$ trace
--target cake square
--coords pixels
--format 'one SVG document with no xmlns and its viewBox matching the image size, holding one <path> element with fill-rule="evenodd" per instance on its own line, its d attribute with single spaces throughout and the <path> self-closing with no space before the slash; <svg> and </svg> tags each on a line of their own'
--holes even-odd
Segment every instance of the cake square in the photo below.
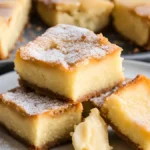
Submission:
<svg viewBox="0 0 150 150">
<path fill-rule="evenodd" d="M 26 24 L 28 20 L 29 11 L 31 6 L 31 0 L 1 0 L 0 3 L 0 59 L 5 59 L 8 57 L 9 53 L 13 48 L 22 31 Z"/>
<path fill-rule="evenodd" d="M 140 46 L 147 46 L 148 49 L 150 49 L 149 46 L 148 48 L 150 42 L 149 38 L 150 22 L 150 1 L 148 0 L 114 0 L 115 7 L 114 10 L 113 15 L 115 28 L 119 31 L 122 35 L 131 40 Z"/>
<path fill-rule="evenodd" d="M 30 42 L 25 46 L 20 48 L 17 52 L 15 62 L 15 69 L 18 73 L 20 77 L 20 81 L 21 85 L 29 87 L 40 93 L 48 95 L 51 93 L 52 94 L 63 100 L 63 99 L 71 101 L 75 103 L 80 101 L 84 101 L 91 97 L 98 95 L 101 92 L 112 87 L 121 82 L 124 78 L 122 64 L 122 59 L 120 55 L 122 50 L 121 48 L 114 44 L 111 44 L 102 34 L 98 35 L 87 29 L 69 25 L 60 24 L 56 26 L 49 29 L 42 35 L 34 40 L 35 41 Z"/>
<path fill-rule="evenodd" d="M 43 0 L 38 0 L 37 3 L 37 10 L 39 14 L 45 23 L 47 23 L 49 26 L 53 26 L 57 24 L 69 24 L 78 26 L 82 27 L 87 28 L 93 31 L 99 31 L 105 27 L 109 22 L 111 13 L 114 6 L 113 4 L 114 3 L 109 0 L 92 0 L 94 1 L 88 0 L 53 0 L 49 1 Z"/>
<path fill-rule="evenodd" d="M 149 79 L 142 75 L 138 75 L 135 79 L 129 82 L 125 85 L 120 88 L 115 92 L 106 98 L 101 108 L 100 107 L 101 113 L 103 117 L 122 138 L 133 145 L 138 149 L 145 150 L 149 150 L 150 148 L 150 125 L 149 127 L 150 121 L 149 117 L 150 111 L 149 107 L 150 99 L 150 79 Z"/>
<path fill-rule="evenodd" d="M 6 93 L 0 95 L 0 124 L 6 128 L 11 134 L 19 140 L 24 142 L 30 147 L 34 149 L 47 149 L 53 147 L 69 140 L 70 138 L 70 132 L 73 132 L 74 126 L 80 122 L 82 118 L 82 104 L 80 103 L 76 104 L 72 104 L 67 102 L 59 101 L 56 99 L 50 99 L 49 97 L 45 97 L 37 95 L 33 92 L 27 91 L 21 88 L 18 88 Z"/>
</svg>

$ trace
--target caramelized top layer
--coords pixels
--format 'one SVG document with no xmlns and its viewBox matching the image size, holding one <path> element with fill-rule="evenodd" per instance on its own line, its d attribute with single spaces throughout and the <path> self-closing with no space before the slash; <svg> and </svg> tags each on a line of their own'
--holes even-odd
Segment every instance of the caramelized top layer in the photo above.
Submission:
<svg viewBox="0 0 150 150">
<path fill-rule="evenodd" d="M 64 110 L 73 105 L 67 102 L 60 101 L 56 99 L 52 99 L 48 97 L 40 96 L 36 94 L 33 92 L 28 92 L 21 88 L 18 88 L 16 89 L 1 95 L 0 99 L 3 103 L 8 105 L 13 106 L 17 109 L 16 110 L 24 113 L 28 115 L 36 115 L 52 111 L 50 112 L 55 113 L 55 111 Z"/>
<path fill-rule="evenodd" d="M 108 54 L 113 52 L 117 50 L 121 50 L 122 49 L 114 44 L 111 44 L 106 38 L 101 35 L 102 34 L 98 35 L 95 34 L 91 31 L 90 30 L 78 27 L 69 25 L 60 24 L 56 26 L 49 29 L 42 35 L 33 41 L 28 43 L 26 46 L 20 48 L 18 52 L 20 56 L 23 60 L 38 61 L 44 62 L 49 64 L 54 65 L 60 66 L 66 69 L 68 69 L 76 65 L 83 63 L 88 63 L 88 61 L 93 59 L 95 60 L 99 60 L 106 56 Z"/>
</svg>

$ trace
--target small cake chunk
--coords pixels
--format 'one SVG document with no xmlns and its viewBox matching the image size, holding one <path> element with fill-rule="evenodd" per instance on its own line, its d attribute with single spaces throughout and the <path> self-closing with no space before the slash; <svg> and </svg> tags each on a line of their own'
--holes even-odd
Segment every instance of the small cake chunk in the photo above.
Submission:
<svg viewBox="0 0 150 150">
<path fill-rule="evenodd" d="M 86 119 L 85 117 L 85 121 L 76 126 L 75 129 L 74 133 L 72 133 L 72 139 L 73 145 L 75 150 L 111 150 L 111 147 L 109 146 L 108 137 L 108 133 L 107 126 L 104 121 L 101 117 L 98 109 L 97 108 L 93 108 L 95 109 L 92 109 L 90 114 Z"/>
<path fill-rule="evenodd" d="M 109 22 L 111 13 L 114 6 L 112 2 L 109 0 L 92 0 L 94 1 L 88 0 L 48 0 L 50 1 L 44 0 L 37 0 L 37 10 L 39 14 L 45 23 L 49 25 L 49 26 L 53 26 L 57 24 L 67 24 L 76 25 L 82 27 L 87 28 L 93 31 L 99 31 L 105 27 Z"/>
<path fill-rule="evenodd" d="M 114 44 L 111 44 L 106 38 L 101 35 L 96 35 L 90 30 L 74 26 L 61 24 L 47 30 L 44 34 L 34 40 L 35 41 L 30 42 L 25 46 L 20 48 L 17 52 L 15 62 L 15 68 L 18 73 L 20 77 L 20 84 L 31 88 L 40 93 L 46 95 L 52 94 L 63 100 L 63 99 L 73 101 L 71 102 L 76 102 L 88 100 L 88 98 L 98 95 L 101 92 L 113 87 L 124 79 L 122 64 L 122 59 L 120 55 L 122 50 L 121 48 Z"/>
<path fill-rule="evenodd" d="M 120 88 L 115 92 L 106 98 L 100 110 L 101 110 L 101 114 L 104 118 L 121 137 L 125 140 L 133 145 L 138 149 L 145 150 L 149 150 L 150 148 L 150 118 L 149 120 L 150 112 L 149 106 L 150 102 L 150 79 L 149 79 L 142 75 L 138 75 L 135 79 L 129 82 L 125 85 Z"/>
<path fill-rule="evenodd" d="M 115 6 L 115 8 L 113 14 L 114 20 L 114 24 L 117 30 L 124 36 L 133 41 L 140 46 L 147 46 L 147 49 L 150 42 L 149 36 L 150 34 L 150 1 L 148 0 L 114 0 Z M 149 49 L 150 51 L 150 48 Z"/>
<path fill-rule="evenodd" d="M 16 89 L 1 95 L 0 98 L 0 124 L 6 128 L 11 134 L 19 140 L 24 142 L 30 147 L 41 150 L 50 148 L 60 144 L 69 140 L 70 138 L 70 134 L 73 130 L 74 126 L 80 122 L 82 118 L 82 103 L 73 104 L 66 102 L 59 101 L 55 99 L 51 99 L 48 97 L 39 96 L 32 92 L 26 91 L 20 87 Z"/>
<path fill-rule="evenodd" d="M 20 35 L 28 20 L 29 11 L 31 6 L 31 0 L 0 0 L 0 59 L 6 59 L 8 56 L 10 51 L 13 49 L 16 42 Z"/>
</svg>

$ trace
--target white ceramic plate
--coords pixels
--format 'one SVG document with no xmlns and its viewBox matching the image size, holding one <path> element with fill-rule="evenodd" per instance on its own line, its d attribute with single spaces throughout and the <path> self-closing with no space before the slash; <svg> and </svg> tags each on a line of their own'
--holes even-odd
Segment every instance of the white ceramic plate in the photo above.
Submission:
<svg viewBox="0 0 150 150">
<path fill-rule="evenodd" d="M 130 78 L 134 78 L 137 74 L 142 74 L 147 76 L 150 77 L 150 64 L 140 62 L 125 60 L 124 62 L 125 76 Z M 22 144 L 18 143 L 18 142 L 7 135 L 6 134 L 1 128 L 0 131 L 0 146 L 0 150 L 22 150 L 26 149 Z M 17 79 L 18 77 L 16 73 L 15 72 L 11 72 L 2 76 L 0 76 L 0 93 L 4 92 L 8 90 L 17 86 Z M 121 139 L 116 136 L 114 132 L 110 130 L 109 132 L 110 142 L 111 144 L 114 148 L 114 150 L 133 150 L 133 149 L 125 144 Z M 69 145 L 65 145 L 58 148 L 52 149 L 55 150 L 73 150 L 71 144 L 67 144 Z M 1 142 L 2 141 L 1 139 L 3 139 L 3 142 Z"/>
</svg>

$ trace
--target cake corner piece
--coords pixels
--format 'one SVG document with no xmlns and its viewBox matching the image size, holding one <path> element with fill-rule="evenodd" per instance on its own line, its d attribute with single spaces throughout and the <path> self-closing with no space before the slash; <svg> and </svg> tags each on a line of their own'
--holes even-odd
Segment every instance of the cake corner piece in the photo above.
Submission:
<svg viewBox="0 0 150 150">
<path fill-rule="evenodd" d="M 122 50 L 119 46 L 110 43 L 102 34 L 98 35 L 87 29 L 74 26 L 70 25 L 60 24 L 48 29 L 44 34 L 38 37 L 33 41 L 29 42 L 26 46 L 20 48 L 17 53 L 15 61 L 15 69 L 18 73 L 23 84 L 24 85 L 31 87 L 36 91 L 40 92 L 45 95 L 50 94 L 55 95 L 61 99 L 69 100 L 75 103 L 81 101 L 85 101 L 91 97 L 98 95 L 101 92 L 113 87 L 124 79 L 122 64 L 121 52 Z"/>
<path fill-rule="evenodd" d="M 100 110 L 101 110 L 101 114 L 105 120 L 109 123 L 116 132 L 123 139 L 128 143 L 129 143 L 135 147 L 141 149 L 145 150 L 149 150 L 150 148 L 150 144 L 149 139 L 150 141 L 149 122 L 149 115 L 150 111 L 149 110 L 150 90 L 150 79 L 142 75 L 138 75 L 136 78 L 129 82 L 124 86 L 121 87 L 115 92 L 111 95 L 106 98 Z"/>
</svg>

